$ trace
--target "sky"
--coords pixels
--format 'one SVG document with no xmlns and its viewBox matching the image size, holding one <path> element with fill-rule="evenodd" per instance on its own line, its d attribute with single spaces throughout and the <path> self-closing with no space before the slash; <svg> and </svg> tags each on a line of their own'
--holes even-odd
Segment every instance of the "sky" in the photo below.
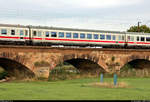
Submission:
<svg viewBox="0 0 150 102">
<path fill-rule="evenodd" d="M 138 24 L 139 20 L 141 25 L 145 24 L 149 26 L 150 26 L 150 0 L 0 0 L 0 23 L 5 24 L 14 24 L 29 25 L 33 25 L 37 26 L 39 25 L 43 26 L 64 27 L 68 28 L 89 29 L 106 30 L 113 31 L 125 31 L 131 27 L 129 26 L 134 26 Z"/>
</svg>

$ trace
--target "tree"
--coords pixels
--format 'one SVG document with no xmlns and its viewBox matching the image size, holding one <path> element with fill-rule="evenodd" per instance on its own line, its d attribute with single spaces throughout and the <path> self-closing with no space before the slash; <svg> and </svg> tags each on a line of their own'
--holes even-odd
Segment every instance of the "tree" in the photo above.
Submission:
<svg viewBox="0 0 150 102">
<path fill-rule="evenodd" d="M 149 27 L 145 25 L 141 25 L 143 26 L 139 26 L 139 32 L 150 33 L 150 27 Z M 138 26 L 131 26 L 130 29 L 127 30 L 127 32 L 138 32 Z"/>
</svg>

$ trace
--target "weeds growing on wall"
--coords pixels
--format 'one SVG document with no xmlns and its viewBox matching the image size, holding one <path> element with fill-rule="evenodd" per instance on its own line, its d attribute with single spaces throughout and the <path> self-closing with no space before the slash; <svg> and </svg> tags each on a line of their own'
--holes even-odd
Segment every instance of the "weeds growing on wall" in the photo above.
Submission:
<svg viewBox="0 0 150 102">
<path fill-rule="evenodd" d="M 8 74 L 1 66 L 0 69 L 0 80 L 5 79 L 6 76 L 8 76 Z"/>
</svg>

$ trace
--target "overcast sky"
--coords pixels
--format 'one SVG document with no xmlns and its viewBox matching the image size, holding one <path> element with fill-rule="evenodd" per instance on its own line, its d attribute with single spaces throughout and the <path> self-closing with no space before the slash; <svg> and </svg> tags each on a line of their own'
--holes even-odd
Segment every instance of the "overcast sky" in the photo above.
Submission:
<svg viewBox="0 0 150 102">
<path fill-rule="evenodd" d="M 138 20 L 139 21 L 143 22 L 140 24 L 146 24 L 150 27 L 150 0 L 0 0 L 0 23 L 9 24 L 35 25 L 49 26 L 60 27 L 77 28 L 92 29 L 105 30 L 126 31 L 129 27 L 133 25 L 137 25 Z"/>
</svg>

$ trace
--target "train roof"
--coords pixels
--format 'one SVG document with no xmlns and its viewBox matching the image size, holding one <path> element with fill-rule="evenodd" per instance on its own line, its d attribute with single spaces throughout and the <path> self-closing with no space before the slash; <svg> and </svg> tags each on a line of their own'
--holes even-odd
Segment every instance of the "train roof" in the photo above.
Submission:
<svg viewBox="0 0 150 102">
<path fill-rule="evenodd" d="M 138 32 L 126 32 L 126 34 L 132 34 L 145 35 L 150 35 L 150 33 Z"/>
<path fill-rule="evenodd" d="M 0 27 L 17 27 L 26 28 L 30 28 L 28 27 L 35 29 L 42 29 L 57 30 L 72 31 L 77 31 L 88 32 L 92 32 L 101 33 L 99 32 L 104 33 L 112 33 L 125 34 L 125 33 L 128 34 L 133 34 L 146 35 L 150 35 L 150 33 L 146 33 L 136 32 L 127 32 L 117 31 L 113 31 L 99 30 L 88 29 L 84 29 L 70 28 L 56 27 L 42 26 L 40 26 L 26 25 L 27 26 L 18 24 L 17 25 L 15 24 L 0 24 Z"/>
<path fill-rule="evenodd" d="M 106 33 L 119 33 L 123 34 L 125 32 L 115 31 L 110 31 L 100 30 L 86 29 L 70 28 L 56 27 L 40 26 L 31 26 L 32 28 L 41 29 L 47 29 L 58 30 L 71 31 L 75 31 L 88 32 L 92 32 L 101 33 L 99 32 Z"/>
<path fill-rule="evenodd" d="M 26 28 L 30 28 L 28 27 L 35 29 L 44 29 L 57 30 L 71 31 L 77 31 L 90 32 L 95 32 L 100 33 L 98 32 L 107 33 L 122 33 L 122 34 L 125 32 L 115 31 L 111 31 L 99 30 L 85 29 L 69 28 L 57 27 L 41 26 L 38 26 L 26 25 L 27 26 L 23 25 L 17 24 L 19 25 L 11 24 L 0 24 L 0 27 L 17 27 Z"/>
<path fill-rule="evenodd" d="M 11 24 L 0 24 L 0 27 L 17 27 L 26 28 L 28 27 L 23 25 L 17 24 L 19 25 Z"/>
</svg>

